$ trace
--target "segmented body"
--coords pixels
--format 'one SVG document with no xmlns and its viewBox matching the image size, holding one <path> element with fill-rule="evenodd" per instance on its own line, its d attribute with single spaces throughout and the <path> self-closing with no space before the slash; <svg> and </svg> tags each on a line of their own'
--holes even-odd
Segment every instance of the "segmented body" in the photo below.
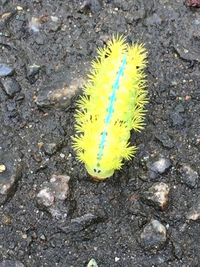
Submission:
<svg viewBox="0 0 200 267">
<path fill-rule="evenodd" d="M 143 70 L 146 64 L 146 52 L 142 45 L 137 45 L 129 46 L 122 37 L 111 39 L 107 47 L 98 50 L 98 57 L 92 64 L 92 70 L 89 75 L 89 79 L 84 89 L 84 94 L 77 103 L 76 124 L 77 135 L 73 138 L 74 142 L 73 145 L 77 153 L 79 160 L 85 163 L 86 168 L 91 175 L 99 179 L 104 179 L 112 175 L 115 169 L 121 169 L 123 159 L 130 159 L 134 154 L 136 149 L 135 146 L 129 146 L 130 130 L 133 129 L 138 131 L 143 127 L 144 113 L 144 106 L 147 101 L 146 97 L 147 93 L 145 89 L 145 77 Z"/>
</svg>

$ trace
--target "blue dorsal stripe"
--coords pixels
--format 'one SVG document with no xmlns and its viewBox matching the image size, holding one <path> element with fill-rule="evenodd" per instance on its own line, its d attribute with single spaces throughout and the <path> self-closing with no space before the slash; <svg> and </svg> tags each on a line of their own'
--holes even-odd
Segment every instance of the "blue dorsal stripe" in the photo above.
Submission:
<svg viewBox="0 0 200 267">
<path fill-rule="evenodd" d="M 119 87 L 120 83 L 120 78 L 123 76 L 127 61 L 126 56 L 125 54 L 119 69 L 115 80 L 112 87 L 112 91 L 109 100 L 110 100 L 108 106 L 107 113 L 105 118 L 105 122 L 104 131 L 102 132 L 99 146 L 99 150 L 97 155 L 97 159 L 100 160 L 102 158 L 103 154 L 103 152 L 106 140 L 107 132 L 107 127 L 111 120 L 114 109 L 114 105 L 116 98 L 116 93 Z"/>
<path fill-rule="evenodd" d="M 107 133 L 106 130 L 104 130 L 101 135 L 101 141 L 99 147 L 99 151 L 97 156 L 98 160 L 100 160 L 103 154 L 104 144 L 105 146 L 106 137 Z"/>
<path fill-rule="evenodd" d="M 105 123 L 108 124 L 110 122 L 114 108 L 114 104 L 116 97 L 116 93 L 119 87 L 120 82 L 120 78 L 123 76 L 125 67 L 126 65 L 126 56 L 124 56 L 122 62 L 122 63 L 117 74 L 117 76 L 112 87 L 112 93 L 111 91 L 110 101 L 108 107 L 108 111 L 106 116 Z"/>
</svg>

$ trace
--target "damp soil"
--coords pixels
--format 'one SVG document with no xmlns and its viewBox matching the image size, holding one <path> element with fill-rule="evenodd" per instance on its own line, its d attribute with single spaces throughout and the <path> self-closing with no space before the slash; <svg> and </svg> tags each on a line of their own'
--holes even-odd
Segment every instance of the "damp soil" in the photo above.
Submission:
<svg viewBox="0 0 200 267">
<path fill-rule="evenodd" d="M 48 0 L 16 1 L 0 0 L 0 105 L 0 154 L 1 174 L 0 241 L 0 266 L 53 267 L 85 267 L 93 257 L 100 267 L 168 267 L 200 267 L 200 182 L 199 178 L 200 166 L 200 11 L 197 6 L 190 7 L 182 0 L 94 0 L 80 1 Z M 91 180 L 84 168 L 76 159 L 71 144 L 71 137 L 74 133 L 74 123 L 75 101 L 79 95 L 92 60 L 96 54 L 96 48 L 104 45 L 116 33 L 125 35 L 128 42 L 143 42 L 148 51 L 148 61 L 147 74 L 149 101 L 147 106 L 146 127 L 141 133 L 132 133 L 131 143 L 136 144 L 138 148 L 135 158 L 125 163 L 121 170 L 115 172 L 114 176 L 104 182 L 99 183 Z M 38 203 L 38 194 L 45 183 L 49 182 L 53 175 L 63 175 L 70 177 L 67 195 L 53 210 L 59 209 L 59 214 Z M 161 210 L 155 201 L 148 202 L 145 193 L 156 183 L 164 182 L 169 190 L 167 204 Z M 162 170 L 154 170 L 155 164 L 160 158 L 170 163 Z M 5 180 L 8 182 L 9 190 L 4 190 Z M 10 168 L 10 173 L 4 176 L 5 168 Z M 160 227 L 155 234 L 151 226 Z M 148 229 L 149 236 L 145 237 Z"/>
</svg>

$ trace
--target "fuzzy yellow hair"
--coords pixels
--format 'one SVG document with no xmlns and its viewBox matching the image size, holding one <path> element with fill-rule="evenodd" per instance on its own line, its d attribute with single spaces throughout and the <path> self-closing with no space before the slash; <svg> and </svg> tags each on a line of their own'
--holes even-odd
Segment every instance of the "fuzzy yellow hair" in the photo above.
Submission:
<svg viewBox="0 0 200 267">
<path fill-rule="evenodd" d="M 77 154 L 78 159 L 85 164 L 88 173 L 97 179 L 102 180 L 112 175 L 116 169 L 120 169 L 123 163 L 123 159 L 129 160 L 135 154 L 136 146 L 129 146 L 130 130 L 140 131 L 143 127 L 144 113 L 145 113 L 144 106 L 147 101 L 147 92 L 145 88 L 145 75 L 143 70 L 147 63 L 146 58 L 146 49 L 140 44 L 128 45 L 123 37 L 119 36 L 109 41 L 106 47 L 98 49 L 98 56 L 92 63 L 92 68 L 88 77 L 88 81 L 84 88 L 84 95 L 79 98 L 77 105 L 77 110 L 75 115 L 76 123 L 75 128 L 77 133 L 73 138 L 73 146 Z"/>
</svg>

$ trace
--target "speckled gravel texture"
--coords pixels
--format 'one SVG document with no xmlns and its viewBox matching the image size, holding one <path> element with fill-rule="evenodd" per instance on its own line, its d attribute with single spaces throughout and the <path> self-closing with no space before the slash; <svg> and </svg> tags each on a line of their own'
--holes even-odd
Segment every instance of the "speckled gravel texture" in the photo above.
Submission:
<svg viewBox="0 0 200 267">
<path fill-rule="evenodd" d="M 200 158 L 199 154 L 200 146 L 200 9 L 195 6 L 191 7 L 182 0 L 89 0 L 85 1 L 73 0 L 68 1 L 60 0 L 11 0 L 0 0 L 0 190 L 0 266 L 9 267 L 86 267 L 88 262 L 94 257 L 99 267 L 200 267 Z M 97 47 L 105 45 L 111 36 L 116 33 L 124 34 L 129 42 L 143 42 L 148 50 L 148 66 L 146 71 L 148 80 L 149 102 L 147 106 L 146 127 L 141 133 L 132 133 L 131 142 L 137 145 L 138 149 L 136 157 L 125 164 L 122 170 L 115 172 L 113 177 L 101 183 L 94 182 L 88 176 L 83 166 L 76 160 L 71 145 L 71 137 L 74 133 L 74 121 L 75 101 L 81 92 L 82 85 L 87 75 L 91 60 L 95 57 Z M 59 184 L 59 177 L 64 178 L 63 189 Z M 59 189 L 63 195 L 59 199 Z M 155 186 L 164 185 L 161 189 Z M 40 197 L 45 195 L 46 201 Z"/>
</svg>

